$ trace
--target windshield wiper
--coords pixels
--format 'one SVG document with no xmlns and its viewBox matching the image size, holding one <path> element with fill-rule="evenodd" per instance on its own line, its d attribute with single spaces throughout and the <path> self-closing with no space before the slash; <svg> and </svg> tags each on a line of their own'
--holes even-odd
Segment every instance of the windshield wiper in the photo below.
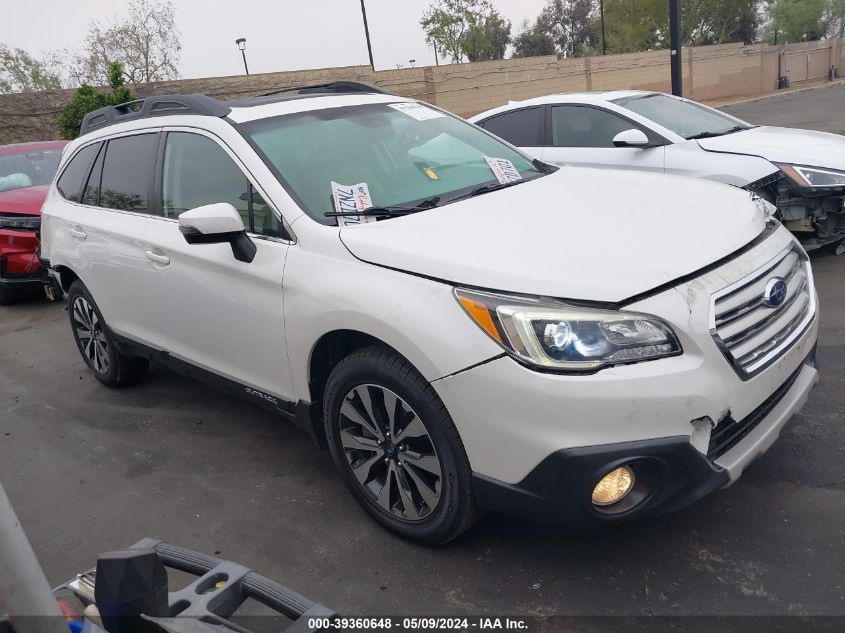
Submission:
<svg viewBox="0 0 845 633">
<path fill-rule="evenodd" d="M 347 217 L 364 216 L 387 217 L 396 217 L 410 214 L 436 207 L 440 201 L 440 196 L 433 196 L 412 207 L 396 206 L 377 206 L 369 207 L 361 211 L 324 212 L 324 217 Z"/>
<path fill-rule="evenodd" d="M 738 125 L 728 129 L 715 132 L 707 131 L 695 135 L 684 137 L 688 140 L 693 140 L 717 137 L 730 134 L 741 131 L 752 129 L 753 126 L 748 126 Z"/>
<path fill-rule="evenodd" d="M 468 193 L 449 199 L 448 202 L 452 202 L 481 195 L 506 188 L 533 180 L 530 178 L 500 183 L 490 183 L 477 187 Z"/>
</svg>

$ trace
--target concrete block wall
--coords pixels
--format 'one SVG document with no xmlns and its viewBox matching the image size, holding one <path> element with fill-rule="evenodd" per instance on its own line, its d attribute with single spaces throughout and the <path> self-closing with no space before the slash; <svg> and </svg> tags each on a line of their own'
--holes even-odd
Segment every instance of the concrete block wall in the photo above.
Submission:
<svg viewBox="0 0 845 633">
<path fill-rule="evenodd" d="M 360 81 L 380 86 L 392 92 L 432 103 L 463 116 L 468 116 L 509 102 L 552 93 L 590 90 L 641 89 L 669 92 L 670 88 L 670 55 L 666 49 L 648 52 L 587 58 L 562 59 L 552 56 L 378 71 L 374 72 L 367 66 L 354 66 L 251 75 L 194 79 L 135 85 L 131 89 L 139 96 L 201 92 L 225 101 L 294 86 L 321 83 L 337 79 Z M 776 90 L 779 68 L 794 85 L 827 79 L 831 64 L 839 66 L 841 74 L 845 75 L 845 46 L 840 38 L 822 41 L 779 46 L 731 44 L 684 49 L 683 77 L 685 96 L 702 101 L 764 94 Z M 54 138 L 58 136 L 56 121 L 64 106 L 73 97 L 72 89 L 38 93 L 0 95 L 0 144 Z"/>
</svg>

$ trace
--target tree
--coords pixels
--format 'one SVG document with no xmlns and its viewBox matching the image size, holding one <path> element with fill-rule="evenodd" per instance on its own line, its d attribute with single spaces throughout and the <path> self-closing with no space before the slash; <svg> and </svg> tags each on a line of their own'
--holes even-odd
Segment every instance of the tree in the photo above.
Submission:
<svg viewBox="0 0 845 633">
<path fill-rule="evenodd" d="M 636 52 L 666 47 L 668 40 L 668 0 L 604 0 L 605 10 L 605 26 L 608 51 L 614 53 Z"/>
<path fill-rule="evenodd" d="M 511 23 L 503 18 L 498 12 L 491 8 L 488 13 L 473 12 L 468 15 L 469 26 L 461 43 L 462 50 L 470 62 L 499 59 L 503 59 L 507 48 L 511 41 Z"/>
<path fill-rule="evenodd" d="M 529 26 L 529 22 L 525 20 L 522 25 L 521 31 L 513 40 L 514 51 L 513 58 L 555 55 L 556 50 L 554 39 L 547 33 L 543 32 L 536 24 Z"/>
<path fill-rule="evenodd" d="M 736 42 L 751 43 L 755 40 L 760 24 L 760 0 L 683 0 L 683 25 L 685 46 L 694 46 Z"/>
<path fill-rule="evenodd" d="M 547 5 L 543 8 L 537 21 L 541 30 L 552 37 L 561 54 L 566 57 L 576 57 L 582 55 L 586 49 L 594 47 L 596 40 L 596 33 L 594 25 L 597 9 L 597 4 L 592 0 L 548 0 Z"/>
<path fill-rule="evenodd" d="M 104 93 L 96 91 L 88 84 L 83 84 L 75 93 L 73 98 L 64 109 L 58 120 L 58 125 L 62 138 L 71 140 L 79 136 L 83 119 L 86 114 L 97 109 L 108 106 L 121 104 L 134 99 L 132 93 L 125 87 L 124 77 L 125 73 L 120 62 L 110 62 L 108 72 L 108 84 L 111 89 L 111 93 Z"/>
<path fill-rule="evenodd" d="M 92 19 L 81 51 L 60 51 L 55 55 L 56 62 L 63 67 L 70 80 L 77 85 L 87 84 L 102 85 L 107 83 L 111 61 L 118 61 L 122 64 L 124 79 L 130 83 L 153 82 L 179 78 L 178 66 L 181 48 L 178 30 L 175 23 L 175 5 L 169 0 L 130 0 L 127 17 L 106 22 Z"/>
<path fill-rule="evenodd" d="M 845 0 L 830 0 L 826 21 L 828 25 L 828 36 L 841 38 L 845 37 Z"/>
<path fill-rule="evenodd" d="M 682 0 L 682 38 L 684 46 L 695 46 L 733 42 L 751 43 L 755 40 L 760 29 L 762 0 Z M 605 21 L 608 50 L 614 53 L 622 53 L 669 48 L 668 0 L 605 0 Z M 597 21 L 594 29 L 599 30 Z"/>
<path fill-rule="evenodd" d="M 830 25 L 827 21 L 830 17 L 831 0 L 770 0 L 768 10 L 770 22 L 766 38 L 768 42 L 774 40 L 774 34 L 778 33 L 778 42 L 790 42 L 818 40 L 826 36 Z"/>
<path fill-rule="evenodd" d="M 503 58 L 507 47 L 510 42 L 511 23 L 503 18 L 493 7 L 489 0 L 437 0 L 421 18 L 420 23 L 426 35 L 426 42 L 433 45 L 444 55 L 456 63 L 462 62 L 465 57 L 471 61 Z"/>
<path fill-rule="evenodd" d="M 16 48 L 10 48 L 4 44 L 0 44 L 0 94 L 12 92 L 30 92 L 55 89 L 61 88 L 61 81 L 58 75 L 50 70 L 45 62 L 36 59 L 24 50 Z"/>
</svg>

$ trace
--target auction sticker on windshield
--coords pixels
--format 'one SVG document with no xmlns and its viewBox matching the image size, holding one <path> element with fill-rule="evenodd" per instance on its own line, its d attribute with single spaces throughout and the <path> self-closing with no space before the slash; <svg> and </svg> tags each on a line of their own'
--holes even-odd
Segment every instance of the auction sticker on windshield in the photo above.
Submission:
<svg viewBox="0 0 845 633">
<path fill-rule="evenodd" d="M 522 177 L 518 169 L 514 166 L 512 162 L 506 159 L 483 156 L 493 172 L 499 183 L 503 184 L 522 180 Z"/>
<path fill-rule="evenodd" d="M 359 213 L 373 206 L 367 183 L 359 183 L 355 185 L 343 185 L 332 181 L 331 184 L 335 209 L 337 213 Z M 375 221 L 375 217 L 358 215 L 358 216 L 353 215 L 348 217 L 338 217 L 340 225 L 354 225 Z"/>
<path fill-rule="evenodd" d="M 427 107 L 419 103 L 407 102 L 401 103 L 388 104 L 390 107 L 411 117 L 419 121 L 423 121 L 438 118 L 445 117 L 444 113 Z"/>
</svg>

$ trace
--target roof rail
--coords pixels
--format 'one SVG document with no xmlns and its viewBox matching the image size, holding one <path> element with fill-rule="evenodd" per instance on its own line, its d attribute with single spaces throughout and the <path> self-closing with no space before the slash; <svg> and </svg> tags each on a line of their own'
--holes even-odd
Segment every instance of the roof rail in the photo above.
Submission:
<svg viewBox="0 0 845 633">
<path fill-rule="evenodd" d="M 184 114 L 188 114 L 219 117 L 225 117 L 231 112 L 231 108 L 206 95 L 195 93 L 186 95 L 174 95 L 152 96 L 112 106 L 104 107 L 86 114 L 81 125 L 80 134 L 85 134 L 94 130 L 125 121 L 161 116 Z"/>
<path fill-rule="evenodd" d="M 326 93 L 330 94 L 351 93 L 361 93 L 392 94 L 384 89 L 361 82 L 340 80 L 321 84 L 288 87 L 264 93 L 256 96 L 270 96 L 290 92 L 295 92 L 299 94 L 319 94 Z"/>
</svg>

